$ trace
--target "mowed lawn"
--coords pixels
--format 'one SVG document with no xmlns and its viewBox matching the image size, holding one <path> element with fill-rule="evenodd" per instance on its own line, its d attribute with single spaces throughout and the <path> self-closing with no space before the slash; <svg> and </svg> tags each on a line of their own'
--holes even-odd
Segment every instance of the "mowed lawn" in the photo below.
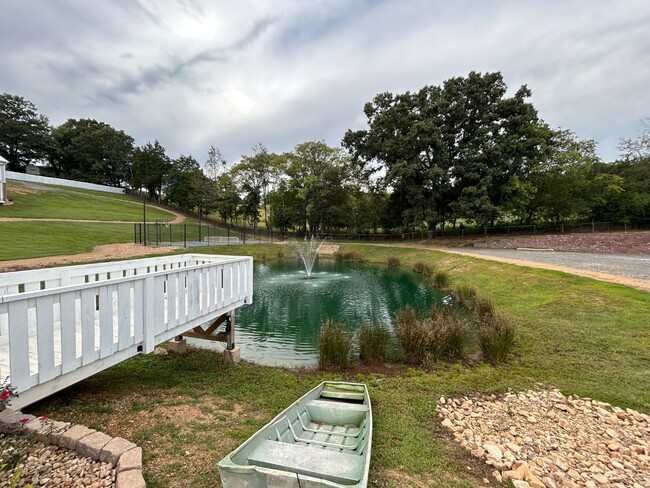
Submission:
<svg viewBox="0 0 650 488">
<path fill-rule="evenodd" d="M 187 356 L 139 356 L 99 374 L 31 407 L 30 413 L 86 424 L 112 435 L 129 438 L 144 448 L 144 475 L 150 487 L 219 487 L 218 461 L 300 395 L 326 378 L 367 382 L 373 403 L 374 429 L 370 487 L 484 487 L 483 478 L 491 476 L 489 468 L 459 448 L 441 426 L 434 412 L 439 396 L 480 395 L 539 387 L 558 387 L 563 393 L 584 396 L 650 413 L 650 293 L 570 275 L 418 249 L 343 244 L 340 252 L 356 251 L 370 262 L 384 265 L 390 257 L 397 257 L 405 270 L 419 261 L 449 272 L 452 287 L 465 282 L 476 286 L 480 295 L 490 296 L 499 310 L 510 315 L 517 324 L 517 347 L 510 363 L 495 367 L 476 362 L 436 363 L 427 368 L 393 364 L 357 367 L 341 372 L 264 367 L 246 363 L 236 366 L 224 365 L 217 353 L 193 349 Z M 201 252 L 253 255 L 256 260 L 276 258 L 280 253 L 290 260 L 288 246 L 261 244 L 253 246 L 203 248 Z"/>
<path fill-rule="evenodd" d="M 8 181 L 8 194 L 14 205 L 0 205 L 0 217 L 22 217 L 20 218 L 98 220 L 143 222 L 143 204 L 136 197 L 74 188 L 39 184 L 36 188 L 43 187 L 48 189 L 34 189 L 15 181 Z M 147 221 L 154 222 L 158 219 L 174 220 L 175 216 L 169 212 L 148 206 L 146 210 Z"/>
<path fill-rule="evenodd" d="M 92 250 L 95 245 L 125 242 L 133 242 L 133 224 L 91 223 L 73 222 L 16 221 L 18 222 L 0 222 L 0 261 L 38 257 L 81 253 Z"/>
</svg>

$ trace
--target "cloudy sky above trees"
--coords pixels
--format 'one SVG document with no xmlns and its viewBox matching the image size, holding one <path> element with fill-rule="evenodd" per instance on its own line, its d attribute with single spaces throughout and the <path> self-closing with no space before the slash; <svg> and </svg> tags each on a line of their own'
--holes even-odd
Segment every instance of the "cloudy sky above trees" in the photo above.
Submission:
<svg viewBox="0 0 650 488">
<path fill-rule="evenodd" d="M 573 130 L 581 138 L 597 140 L 601 156 L 608 162 L 618 157 L 618 140 L 636 136 L 642 118 L 650 116 L 650 2 L 646 0 L 445 0 L 223 0 L 91 0 L 0 0 L 0 91 L 27 97 L 56 126 L 71 118 L 95 118 L 133 135 L 138 145 L 158 139 L 172 157 L 190 153 L 203 163 L 210 145 L 216 145 L 231 163 L 260 142 L 275 152 L 289 151 L 298 143 L 318 139 L 338 147 L 345 131 L 365 127 L 364 105 L 378 93 L 414 91 L 428 84 L 436 85 L 453 76 L 465 76 L 471 71 L 501 71 L 511 92 L 527 83 L 540 117 L 552 126 Z"/>
</svg>

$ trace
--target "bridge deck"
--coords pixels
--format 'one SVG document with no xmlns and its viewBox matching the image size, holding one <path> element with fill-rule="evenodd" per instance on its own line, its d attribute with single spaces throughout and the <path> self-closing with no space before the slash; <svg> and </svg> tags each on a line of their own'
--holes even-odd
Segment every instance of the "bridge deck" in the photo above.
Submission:
<svg viewBox="0 0 650 488">
<path fill-rule="evenodd" d="M 252 258 L 193 254 L 180 255 L 0 274 L 0 377 L 10 376 L 12 384 L 18 388 L 21 397 L 12 401 L 12 407 L 19 408 L 34 402 L 136 354 L 151 352 L 156 345 L 252 301 Z"/>
</svg>

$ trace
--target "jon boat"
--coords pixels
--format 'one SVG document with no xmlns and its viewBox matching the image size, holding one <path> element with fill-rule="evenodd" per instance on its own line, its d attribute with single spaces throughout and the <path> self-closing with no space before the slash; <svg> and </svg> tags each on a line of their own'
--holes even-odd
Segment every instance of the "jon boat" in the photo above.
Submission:
<svg viewBox="0 0 650 488">
<path fill-rule="evenodd" d="M 242 488 L 290 487 L 303 488 L 326 487 L 367 487 L 372 435 L 372 411 L 366 384 L 335 382 L 324 382 L 300 398 L 253 435 L 234 451 L 220 461 L 219 467 L 222 483 L 225 488 Z"/>
</svg>

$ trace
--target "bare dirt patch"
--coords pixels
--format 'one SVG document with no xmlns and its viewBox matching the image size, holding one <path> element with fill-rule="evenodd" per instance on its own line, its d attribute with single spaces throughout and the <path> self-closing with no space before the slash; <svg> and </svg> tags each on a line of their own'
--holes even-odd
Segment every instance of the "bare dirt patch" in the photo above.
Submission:
<svg viewBox="0 0 650 488">
<path fill-rule="evenodd" d="M 4 261 L 0 262 L 0 272 L 16 271 L 20 270 L 35 269 L 47 267 L 64 265 L 74 263 L 119 259 L 123 259 L 168 253 L 179 249 L 171 246 L 157 247 L 149 247 L 128 243 L 121 243 L 119 244 L 110 244 L 97 246 L 90 252 L 71 255 L 57 256 L 53 256 Z"/>
</svg>

